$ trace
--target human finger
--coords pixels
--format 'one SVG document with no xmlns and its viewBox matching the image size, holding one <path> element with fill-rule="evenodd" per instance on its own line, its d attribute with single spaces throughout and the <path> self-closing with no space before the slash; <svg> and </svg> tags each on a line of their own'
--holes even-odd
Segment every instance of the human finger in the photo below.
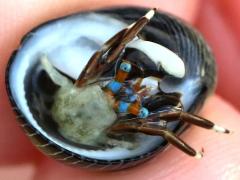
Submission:
<svg viewBox="0 0 240 180">
<path fill-rule="evenodd" d="M 203 34 L 207 40 L 214 53 L 216 57 L 216 61 L 218 66 L 218 80 L 217 93 L 226 99 L 234 105 L 240 110 L 240 93 L 239 95 L 240 87 L 240 79 L 238 78 L 240 63 L 239 58 L 240 54 L 239 47 L 240 34 L 239 36 L 240 27 L 240 23 L 238 20 L 240 16 L 240 12 L 238 8 L 240 4 L 240 1 L 226 1 L 228 0 L 218 1 L 215 0 L 211 1 L 203 1 L 202 5 L 200 9 L 196 24 L 198 28 Z"/>
</svg>

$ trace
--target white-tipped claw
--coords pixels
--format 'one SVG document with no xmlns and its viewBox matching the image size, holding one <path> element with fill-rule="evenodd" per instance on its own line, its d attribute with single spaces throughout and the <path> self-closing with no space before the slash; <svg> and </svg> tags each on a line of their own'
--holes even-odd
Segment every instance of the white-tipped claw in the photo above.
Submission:
<svg viewBox="0 0 240 180">
<path fill-rule="evenodd" d="M 156 9 L 154 9 L 156 8 L 152 9 L 146 13 L 144 17 L 145 17 L 149 20 L 154 16 Z M 133 25 L 137 22 L 134 22 L 128 26 L 127 29 L 129 29 L 133 27 Z"/>
<path fill-rule="evenodd" d="M 149 20 L 154 16 L 156 9 L 154 9 L 156 8 L 152 9 L 146 13 L 145 17 Z"/>
<path fill-rule="evenodd" d="M 203 151 L 197 151 L 195 156 L 193 156 L 197 159 L 201 159 L 203 156 Z"/>
<path fill-rule="evenodd" d="M 231 132 L 227 129 L 217 125 L 214 125 L 213 128 L 213 130 L 217 131 L 215 132 L 224 133 L 229 133 Z"/>
</svg>

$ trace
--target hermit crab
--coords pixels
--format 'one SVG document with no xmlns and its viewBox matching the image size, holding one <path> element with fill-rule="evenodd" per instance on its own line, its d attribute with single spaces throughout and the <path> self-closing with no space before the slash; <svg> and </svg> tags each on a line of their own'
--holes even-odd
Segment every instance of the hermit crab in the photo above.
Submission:
<svg viewBox="0 0 240 180">
<path fill-rule="evenodd" d="M 228 134 L 229 130 L 215 124 L 213 122 L 193 114 L 198 112 L 206 98 L 214 90 L 216 78 L 215 62 L 209 49 L 198 32 L 171 15 L 159 12 L 154 9 L 148 10 L 143 8 L 125 7 L 77 14 L 50 21 L 34 29 L 23 38 L 20 48 L 14 52 L 9 62 L 6 74 L 6 84 L 9 97 L 16 112 L 18 119 L 26 133 L 37 147 L 47 155 L 71 165 L 110 170 L 125 168 L 136 165 L 149 159 L 165 148 L 168 143 L 176 147 L 188 155 L 199 158 L 203 155 L 202 151 L 197 151 L 180 139 L 179 135 L 190 124 Z"/>
</svg>

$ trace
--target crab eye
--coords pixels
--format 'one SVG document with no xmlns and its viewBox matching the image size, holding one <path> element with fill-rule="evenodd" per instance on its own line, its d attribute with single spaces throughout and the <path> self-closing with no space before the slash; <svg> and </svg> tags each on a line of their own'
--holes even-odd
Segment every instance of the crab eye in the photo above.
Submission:
<svg viewBox="0 0 240 180">
<path fill-rule="evenodd" d="M 123 70 L 125 72 L 129 73 L 131 70 L 131 65 L 128 63 L 123 62 L 122 64 L 121 62 L 120 69 Z"/>
<path fill-rule="evenodd" d="M 140 118 L 144 118 L 148 117 L 149 113 L 148 109 L 147 109 L 143 107 L 142 107 L 139 112 L 139 116 Z"/>
</svg>

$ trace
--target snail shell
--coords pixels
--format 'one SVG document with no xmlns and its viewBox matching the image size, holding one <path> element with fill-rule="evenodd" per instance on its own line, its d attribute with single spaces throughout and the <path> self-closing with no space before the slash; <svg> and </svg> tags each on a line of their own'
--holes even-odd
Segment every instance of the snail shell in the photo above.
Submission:
<svg viewBox="0 0 240 180">
<path fill-rule="evenodd" d="M 165 140 L 160 137 L 156 137 L 144 135 L 138 135 L 138 140 L 139 144 L 137 148 L 129 149 L 123 146 L 114 148 L 100 148 L 83 144 L 79 144 L 68 140 L 60 134 L 49 110 L 53 106 L 54 100 L 54 95 L 59 88 L 51 79 L 43 69 L 40 62 L 40 55 L 47 54 L 52 64 L 60 70 L 69 78 L 73 80 L 77 78 L 92 55 L 104 42 L 116 33 L 130 24 L 146 13 L 147 9 L 141 8 L 127 7 L 125 8 L 112 8 L 108 10 L 100 10 L 93 12 L 84 12 L 61 18 L 42 24 L 24 36 L 21 42 L 20 48 L 13 53 L 9 62 L 6 73 L 6 85 L 10 101 L 16 111 L 18 120 L 25 131 L 35 145 L 43 152 L 47 155 L 70 165 L 81 166 L 89 168 L 112 170 L 125 168 L 136 165 L 149 159 L 165 148 L 167 144 Z M 207 97 L 213 90 L 215 86 L 216 76 L 215 64 L 211 52 L 199 33 L 178 19 L 165 13 L 157 12 L 156 15 L 140 34 L 143 39 L 160 44 L 178 55 L 184 62 L 186 71 L 184 78 L 180 79 L 169 77 L 164 78 L 161 82 L 161 89 L 166 92 L 178 92 L 182 94 L 181 100 L 186 111 L 191 112 L 197 112 L 201 107 Z M 149 60 L 139 52 L 129 48 L 125 53 L 128 59 L 137 59 L 143 63 L 144 68 L 149 69 L 154 68 Z M 169 128 L 179 135 L 188 125 L 178 122 L 169 124 Z"/>
</svg>

